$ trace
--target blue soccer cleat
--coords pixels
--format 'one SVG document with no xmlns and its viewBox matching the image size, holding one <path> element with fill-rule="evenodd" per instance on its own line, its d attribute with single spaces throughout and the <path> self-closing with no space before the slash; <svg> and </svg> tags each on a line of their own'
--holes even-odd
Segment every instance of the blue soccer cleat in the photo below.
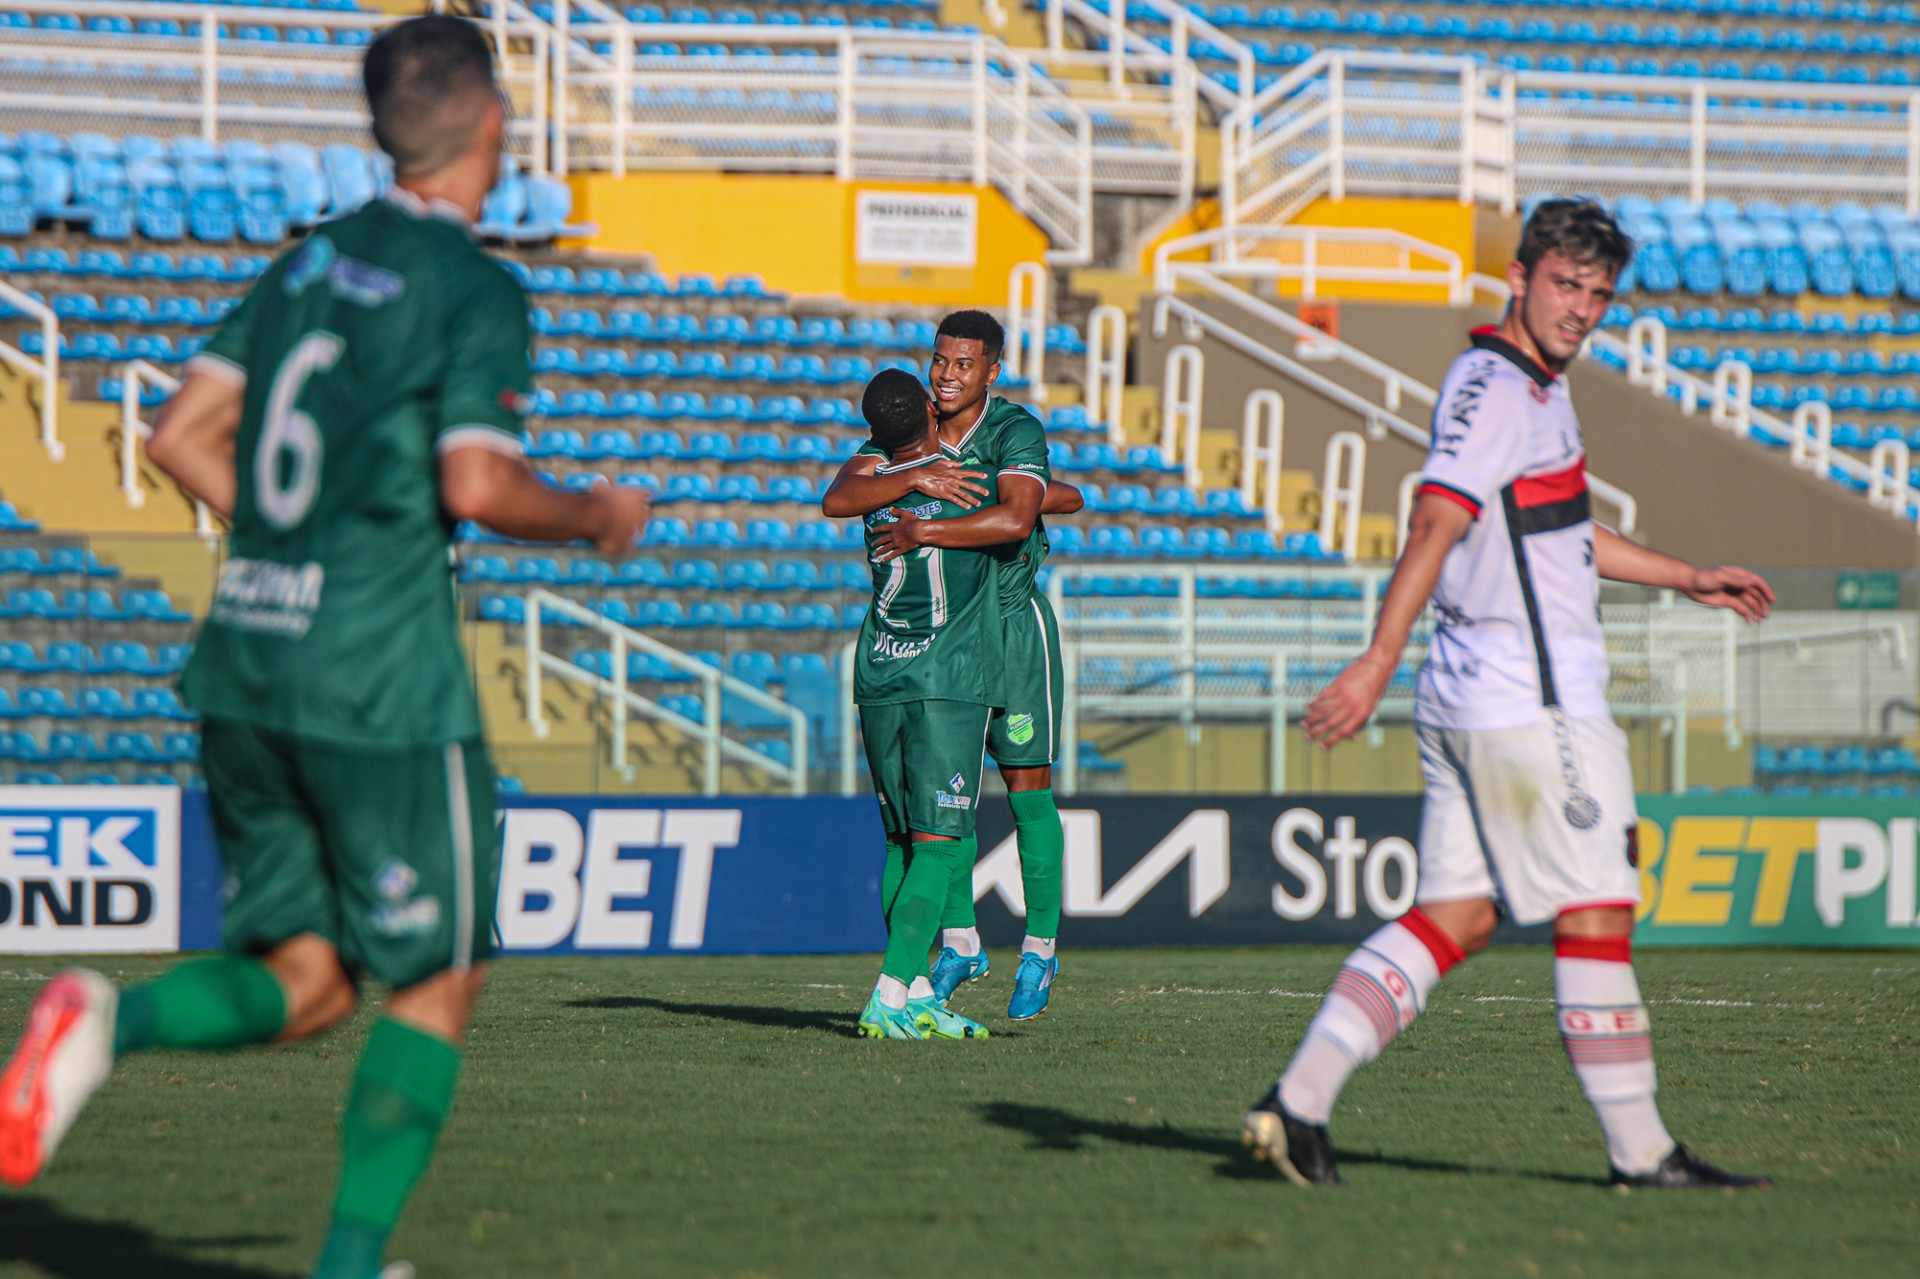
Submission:
<svg viewBox="0 0 1920 1279">
<path fill-rule="evenodd" d="M 1035 1018 L 1045 1011 L 1049 1002 L 1052 985 L 1059 972 L 1058 958 L 1044 959 L 1034 952 L 1024 952 L 1021 957 L 1007 1014 L 1010 1019 L 1018 1021 Z"/>
<path fill-rule="evenodd" d="M 972 957 L 961 956 L 954 948 L 946 947 L 941 950 L 929 973 L 935 996 L 942 1003 L 946 1003 L 963 983 L 985 978 L 990 970 L 990 962 L 984 950 Z"/>
</svg>

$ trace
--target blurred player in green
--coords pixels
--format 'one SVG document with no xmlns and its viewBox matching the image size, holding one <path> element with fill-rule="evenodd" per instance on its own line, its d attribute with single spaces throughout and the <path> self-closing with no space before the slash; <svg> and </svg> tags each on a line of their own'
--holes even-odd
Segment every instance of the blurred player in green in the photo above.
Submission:
<svg viewBox="0 0 1920 1279">
<path fill-rule="evenodd" d="M 497 864 L 495 789 L 475 694 L 460 648 L 448 542 L 455 520 L 477 520 L 518 539 L 591 542 L 607 555 L 625 553 L 648 518 L 644 496 L 630 489 L 568 494 L 543 484 L 522 458 L 521 429 L 531 390 L 526 301 L 514 279 L 475 245 L 471 227 L 499 174 L 505 115 L 484 37 L 466 20 L 429 16 L 392 27 L 369 48 L 364 71 L 376 142 L 395 160 L 395 190 L 325 226 L 275 263 L 198 358 L 162 415 L 149 451 L 153 462 L 232 521 L 229 555 L 181 687 L 203 718 L 203 763 L 229 889 L 222 927 L 227 954 L 185 962 L 157 980 L 121 991 L 84 969 L 61 974 L 41 993 L 0 1087 L 0 1177 L 17 1186 L 37 1176 L 117 1056 L 153 1048 L 213 1050 L 300 1039 L 334 1028 L 355 1010 L 363 973 L 392 988 L 361 1055 L 342 1121 L 343 1158 L 332 1220 L 315 1272 L 317 1279 L 410 1275 L 404 1263 L 381 1269 L 387 1237 L 428 1162 L 453 1099 L 466 1031 L 491 951 Z"/>
<path fill-rule="evenodd" d="M 1083 505 L 1077 488 L 1051 482 L 1043 426 L 1029 411 L 989 392 L 1000 375 L 1005 330 L 982 311 L 959 311 L 939 325 L 928 372 L 937 411 L 942 461 L 910 484 L 901 475 L 880 473 L 877 451 L 869 446 L 842 468 L 822 503 L 832 517 L 865 515 L 896 503 L 911 488 L 966 507 L 982 506 L 990 478 L 1000 500 L 970 513 L 939 521 L 905 518 L 890 526 L 882 539 L 884 557 L 925 549 L 983 549 L 995 560 L 1006 659 L 1005 705 L 990 720 L 986 749 L 1001 769 L 1015 823 L 1028 923 L 1007 1015 L 1018 1021 L 1045 1011 L 1059 967 L 1057 948 L 1064 836 L 1051 786 L 1065 686 L 1057 626 L 1050 604 L 1033 583 L 1049 549 L 1042 514 L 1071 514 Z M 943 1002 L 964 982 L 985 977 L 990 967 L 976 928 L 971 858 L 957 872 L 943 914 L 940 954 L 931 969 L 932 986 Z"/>
</svg>

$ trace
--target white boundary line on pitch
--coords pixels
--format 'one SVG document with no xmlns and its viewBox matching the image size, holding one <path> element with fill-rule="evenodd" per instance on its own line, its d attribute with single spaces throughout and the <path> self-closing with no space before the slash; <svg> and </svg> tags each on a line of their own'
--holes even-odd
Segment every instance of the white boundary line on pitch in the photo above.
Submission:
<svg viewBox="0 0 1920 1279">
<path fill-rule="evenodd" d="M 1247 989 L 1215 989 L 1184 987 L 1165 987 L 1146 991 L 1148 995 L 1173 995 L 1268 997 L 1288 999 L 1322 999 L 1325 993 L 1272 988 L 1264 991 Z M 1670 997 L 1646 1001 L 1655 1005 L 1703 1007 L 1750 1008 L 1764 1007 L 1774 1010 L 1817 1010 L 1823 1008 L 1822 1004 L 1801 1005 L 1778 1003 L 1760 1004 L 1753 1001 Z M 1483 995 L 1471 997 L 1470 1003 L 1492 1003 L 1499 1002 L 1552 1005 L 1557 1001 L 1550 998 L 1507 995 Z"/>
</svg>

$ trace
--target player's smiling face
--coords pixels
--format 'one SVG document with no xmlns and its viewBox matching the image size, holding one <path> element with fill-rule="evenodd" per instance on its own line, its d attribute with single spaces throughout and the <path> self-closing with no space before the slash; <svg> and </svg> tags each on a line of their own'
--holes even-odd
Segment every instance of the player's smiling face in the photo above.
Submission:
<svg viewBox="0 0 1920 1279">
<path fill-rule="evenodd" d="M 987 361 L 983 344 L 980 340 L 941 335 L 936 338 L 928 375 L 939 418 L 945 420 L 970 411 L 983 401 L 1001 371 L 999 361 Z"/>
<path fill-rule="evenodd" d="M 1546 253 L 1528 272 L 1517 263 L 1509 269 L 1509 284 L 1513 288 L 1515 311 L 1527 341 L 1515 343 L 1538 357 L 1543 368 L 1558 374 L 1577 353 L 1591 330 L 1601 322 L 1614 298 L 1618 270 L 1599 262 L 1578 262 L 1557 250 Z"/>
</svg>

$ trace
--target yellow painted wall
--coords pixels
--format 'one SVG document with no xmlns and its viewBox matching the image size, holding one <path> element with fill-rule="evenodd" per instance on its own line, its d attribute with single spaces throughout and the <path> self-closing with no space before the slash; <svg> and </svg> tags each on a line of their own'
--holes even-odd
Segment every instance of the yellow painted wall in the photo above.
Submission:
<svg viewBox="0 0 1920 1279">
<path fill-rule="evenodd" d="M 620 178 L 599 174 L 572 177 L 576 219 L 598 224 L 598 235 L 569 244 L 599 251 L 651 254 L 665 273 L 758 274 L 770 288 L 797 294 L 832 294 L 856 300 L 957 306 L 1006 304 L 1009 271 L 1020 262 L 1042 261 L 1049 246 L 1045 235 L 996 189 L 953 185 L 840 181 L 831 177 L 645 173 Z M 978 257 L 973 268 L 922 268 L 864 265 L 854 262 L 855 203 L 860 191 L 975 195 L 978 200 Z"/>
</svg>

